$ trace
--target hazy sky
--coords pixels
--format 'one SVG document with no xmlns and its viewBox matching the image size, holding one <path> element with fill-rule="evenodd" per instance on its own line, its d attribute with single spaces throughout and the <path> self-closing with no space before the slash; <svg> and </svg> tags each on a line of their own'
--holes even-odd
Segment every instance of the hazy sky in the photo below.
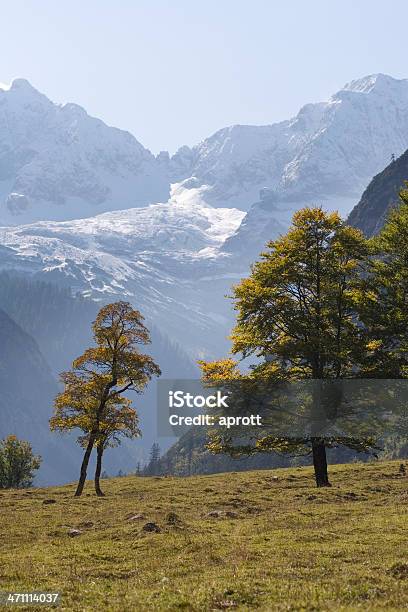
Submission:
<svg viewBox="0 0 408 612">
<path fill-rule="evenodd" d="M 303 103 L 325 99 L 348 81 L 374 72 L 384 72 L 399 78 L 408 77 L 406 51 L 408 3 L 404 0 L 146 0 L 0 0 L 1 35 L 0 40 L 0 82 L 7 83 L 16 76 L 28 78 L 34 86 L 56 102 L 74 101 L 109 124 L 129 130 L 146 146 L 154 152 L 164 149 L 174 151 L 183 144 L 194 144 L 224 126 L 236 123 L 265 124 L 291 117 Z"/>
</svg>

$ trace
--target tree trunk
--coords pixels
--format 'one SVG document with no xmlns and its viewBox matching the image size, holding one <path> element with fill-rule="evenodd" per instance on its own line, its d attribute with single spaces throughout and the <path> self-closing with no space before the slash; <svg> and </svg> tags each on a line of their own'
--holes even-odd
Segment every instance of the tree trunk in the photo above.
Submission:
<svg viewBox="0 0 408 612">
<path fill-rule="evenodd" d="M 100 487 L 100 477 L 102 469 L 102 460 L 104 449 L 103 445 L 101 443 L 97 448 L 97 460 L 95 474 L 94 482 L 95 486 L 95 489 L 97 496 L 104 496 L 104 494 Z"/>
<path fill-rule="evenodd" d="M 95 442 L 96 436 L 91 434 L 88 443 L 83 459 L 81 467 L 79 480 L 75 494 L 75 496 L 81 496 L 85 483 L 87 474 L 87 470 L 92 450 Z"/>
<path fill-rule="evenodd" d="M 316 439 L 312 439 L 312 445 L 313 461 L 315 477 L 317 487 L 330 487 L 331 485 L 328 479 L 327 462 L 326 453 L 326 449 L 324 441 L 314 438 Z"/>
</svg>

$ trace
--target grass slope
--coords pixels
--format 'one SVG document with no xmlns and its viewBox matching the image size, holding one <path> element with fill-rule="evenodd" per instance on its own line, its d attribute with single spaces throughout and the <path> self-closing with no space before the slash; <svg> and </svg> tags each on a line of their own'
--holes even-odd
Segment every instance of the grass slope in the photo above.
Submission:
<svg viewBox="0 0 408 612">
<path fill-rule="evenodd" d="M 127 477 L 103 482 L 108 497 L 99 499 L 94 497 L 90 482 L 86 494 L 80 499 L 73 498 L 73 486 L 45 489 L 0 492 L 1 522 L 0 590 L 49 590 L 62 592 L 62 609 L 123 611 L 200 610 L 402 610 L 408 607 L 408 477 L 399 474 L 399 462 L 335 465 L 330 469 L 333 488 L 315 490 L 311 470 L 307 468 L 223 474 L 185 478 L 165 477 L 155 478 Z M 162 529 L 160 533 L 143 532 L 142 526 L 152 520 Z M 82 532 L 77 538 L 68 536 L 69 528 L 76 528 Z M 143 514 L 145 518 L 129 520 L 130 515 Z M 54 499 L 56 503 L 44 504 L 45 499 Z M 219 516 L 207 516 L 212 512 L 220 512 Z"/>
</svg>

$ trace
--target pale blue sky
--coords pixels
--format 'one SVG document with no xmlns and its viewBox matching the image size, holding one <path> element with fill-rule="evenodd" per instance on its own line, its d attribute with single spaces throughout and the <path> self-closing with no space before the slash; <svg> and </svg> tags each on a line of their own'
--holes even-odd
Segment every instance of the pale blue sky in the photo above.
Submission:
<svg viewBox="0 0 408 612">
<path fill-rule="evenodd" d="M 24 77 L 56 102 L 74 101 L 109 124 L 129 130 L 146 146 L 156 153 L 163 148 L 173 151 L 183 144 L 194 144 L 224 126 L 236 123 L 265 124 L 291 117 L 306 102 L 325 99 L 348 81 L 374 72 L 384 72 L 399 78 L 408 77 L 408 64 L 405 58 L 408 27 L 408 2 L 402 0 L 138 0 L 0 0 L 0 82 L 7 83 L 15 76 Z"/>
</svg>

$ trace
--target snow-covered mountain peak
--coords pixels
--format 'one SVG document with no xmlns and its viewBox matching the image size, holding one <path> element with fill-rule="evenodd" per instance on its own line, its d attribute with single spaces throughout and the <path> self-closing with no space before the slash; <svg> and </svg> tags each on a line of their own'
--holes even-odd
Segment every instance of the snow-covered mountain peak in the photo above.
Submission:
<svg viewBox="0 0 408 612">
<path fill-rule="evenodd" d="M 105 211 L 144 205 L 154 202 L 167 200 L 169 191 L 168 170 L 161 167 L 153 155 L 138 142 L 130 133 L 108 126 L 98 119 L 89 116 L 83 108 L 73 103 L 61 105 L 52 102 L 23 79 L 15 79 L 10 86 L 0 90 L 0 223 L 14 224 L 45 219 L 60 220 L 91 216 Z"/>
<path fill-rule="evenodd" d="M 31 84 L 26 78 L 14 78 L 9 85 L 4 84 L 0 86 L 0 99 L 3 104 L 8 100 L 12 106 L 17 104 L 17 106 L 27 104 L 33 101 L 36 101 L 48 106 L 52 105 L 51 101 L 34 87 Z"/>
<path fill-rule="evenodd" d="M 18 77 L 19 78 L 14 78 L 11 83 L 10 88 L 12 90 L 27 91 L 39 93 L 32 85 L 27 79 Z"/>
<path fill-rule="evenodd" d="M 29 91 L 33 90 L 36 91 L 35 89 L 27 79 L 23 78 L 15 78 L 8 84 L 0 83 L 0 91 L 20 90 L 21 91 L 25 89 Z"/>
<path fill-rule="evenodd" d="M 391 97 L 399 89 L 407 90 L 408 86 L 408 79 L 396 79 L 388 75 L 380 73 L 369 75 L 359 79 L 354 80 L 348 83 L 343 87 L 343 91 L 349 91 L 359 93 L 370 93 L 375 90 L 377 92 L 385 92 Z"/>
<path fill-rule="evenodd" d="M 0 90 L 0 223 L 17 224 L 45 219 L 62 220 L 88 217 L 106 211 L 144 206 L 151 203 L 168 201 L 170 184 L 185 182 L 182 200 L 192 197 L 212 206 L 247 209 L 258 200 L 260 192 L 274 194 L 275 202 L 306 202 L 330 200 L 345 196 L 343 212 L 348 212 L 354 202 L 374 174 L 382 169 L 392 154 L 399 155 L 408 145 L 408 81 L 377 74 L 353 81 L 325 102 L 305 104 L 294 118 L 266 126 L 235 125 L 223 128 L 194 147 L 182 147 L 171 158 L 165 151 L 155 157 L 129 133 L 109 126 L 87 114 L 86 110 L 72 103 L 57 106 L 23 79 L 15 79 L 11 85 Z"/>
<path fill-rule="evenodd" d="M 223 128 L 194 147 L 182 147 L 171 158 L 165 151 L 155 157 L 130 134 L 106 125 L 75 104 L 56 105 L 23 81 L 0 90 L 0 222 L 10 227 L 0 228 L 0 268 L 19 270 L 57 280 L 97 298 L 128 297 L 181 343 L 189 342 L 194 350 L 214 338 L 217 345 L 230 326 L 230 306 L 222 296 L 229 292 L 231 284 L 247 273 L 249 263 L 257 258 L 267 242 L 286 230 L 293 212 L 303 206 L 317 204 L 346 214 L 359 198 L 372 176 L 408 147 L 408 82 L 383 75 L 373 75 L 351 82 L 325 102 L 306 104 L 293 119 L 265 126 L 235 125 Z"/>
<path fill-rule="evenodd" d="M 322 202 L 341 207 L 343 214 L 348 212 L 372 176 L 386 164 L 392 153 L 399 155 L 408 145 L 408 80 L 399 80 L 380 73 L 352 81 L 325 102 L 305 104 L 294 118 L 276 124 L 261 126 L 235 125 L 221 129 L 189 151 L 184 152 L 185 177 L 194 176 L 202 185 L 212 187 L 205 192 L 205 197 L 214 206 L 233 206 L 245 209 L 258 200 L 260 192 L 274 194 L 275 205 L 280 201 L 285 209 L 287 202 L 292 202 L 292 210 L 302 203 Z"/>
<path fill-rule="evenodd" d="M 89 117 L 89 116 L 86 110 L 82 107 L 81 106 L 74 103 L 69 102 L 62 105 L 61 108 L 62 112 L 75 116 L 80 117 Z"/>
</svg>

